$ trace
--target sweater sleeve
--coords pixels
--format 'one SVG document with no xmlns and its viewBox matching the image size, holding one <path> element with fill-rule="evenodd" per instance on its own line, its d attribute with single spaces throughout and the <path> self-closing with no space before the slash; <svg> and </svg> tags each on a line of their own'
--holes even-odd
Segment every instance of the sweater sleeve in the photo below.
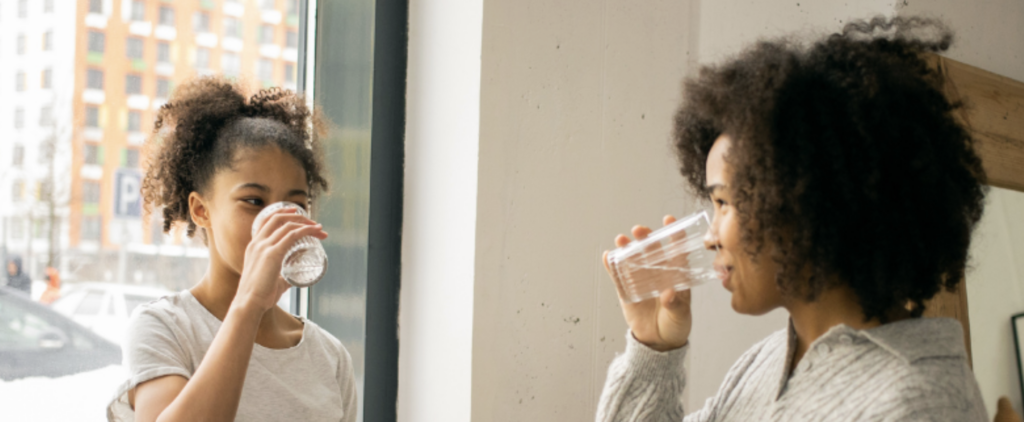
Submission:
<svg viewBox="0 0 1024 422">
<path fill-rule="evenodd" d="M 596 422 L 655 421 L 678 422 L 683 420 L 684 412 L 682 398 L 685 382 L 685 375 L 683 365 L 689 346 L 666 352 L 658 352 L 645 346 L 634 338 L 631 332 L 627 332 L 627 341 L 626 352 L 615 359 L 611 365 L 598 407 Z"/>
</svg>

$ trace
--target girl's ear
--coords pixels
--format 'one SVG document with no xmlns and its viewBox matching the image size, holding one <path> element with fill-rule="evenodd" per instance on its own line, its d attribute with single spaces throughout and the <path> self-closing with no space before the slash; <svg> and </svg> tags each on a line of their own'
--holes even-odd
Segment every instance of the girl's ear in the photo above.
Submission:
<svg viewBox="0 0 1024 422">
<path fill-rule="evenodd" d="M 211 226 L 208 206 L 205 203 L 202 197 L 196 192 L 191 192 L 188 199 L 189 203 L 189 212 L 192 220 L 198 227 L 207 228 Z"/>
</svg>

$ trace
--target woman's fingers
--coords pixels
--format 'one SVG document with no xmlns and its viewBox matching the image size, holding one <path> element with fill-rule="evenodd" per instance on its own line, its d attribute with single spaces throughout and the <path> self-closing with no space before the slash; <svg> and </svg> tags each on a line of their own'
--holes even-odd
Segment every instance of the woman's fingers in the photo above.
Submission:
<svg viewBox="0 0 1024 422">
<path fill-rule="evenodd" d="M 642 240 L 646 238 L 652 231 L 651 229 L 645 226 L 637 225 L 632 228 L 631 232 L 636 240 Z"/>
<path fill-rule="evenodd" d="M 611 267 L 608 260 L 609 251 L 604 251 L 602 258 L 605 268 L 613 282 L 616 288 L 617 293 L 620 300 L 625 300 L 626 295 L 621 281 Z"/>
<path fill-rule="evenodd" d="M 615 238 L 615 243 L 617 247 L 623 247 L 629 244 L 630 240 L 627 236 L 620 234 Z"/>
</svg>

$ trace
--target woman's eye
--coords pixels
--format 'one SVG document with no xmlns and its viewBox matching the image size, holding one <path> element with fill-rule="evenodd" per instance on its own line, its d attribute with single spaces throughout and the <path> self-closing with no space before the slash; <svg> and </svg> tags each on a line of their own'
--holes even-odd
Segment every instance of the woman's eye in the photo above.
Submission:
<svg viewBox="0 0 1024 422">
<path fill-rule="evenodd" d="M 724 200 L 720 199 L 715 199 L 715 202 L 718 207 L 723 207 L 727 205 L 727 204 Z"/>
</svg>

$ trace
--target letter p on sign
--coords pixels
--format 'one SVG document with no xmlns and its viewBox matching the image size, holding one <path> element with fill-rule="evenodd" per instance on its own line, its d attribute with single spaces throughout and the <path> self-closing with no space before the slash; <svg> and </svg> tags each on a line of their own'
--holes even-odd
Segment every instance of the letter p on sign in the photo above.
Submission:
<svg viewBox="0 0 1024 422">
<path fill-rule="evenodd" d="M 123 168 L 117 170 L 115 181 L 115 203 L 114 205 L 115 217 L 120 218 L 140 218 L 142 209 L 141 184 L 142 175 L 138 170 Z"/>
</svg>

